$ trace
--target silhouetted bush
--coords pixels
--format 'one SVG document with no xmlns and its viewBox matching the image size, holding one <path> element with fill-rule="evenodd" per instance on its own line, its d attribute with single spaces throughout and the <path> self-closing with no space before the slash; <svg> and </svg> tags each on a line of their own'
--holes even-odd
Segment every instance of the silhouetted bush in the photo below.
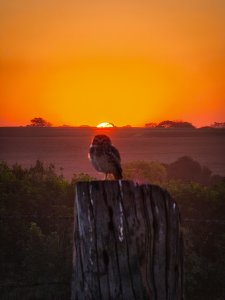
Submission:
<svg viewBox="0 0 225 300">
<path fill-rule="evenodd" d="M 156 162 L 136 161 L 135 161 L 123 164 L 123 175 L 124 179 L 131 180 L 138 182 L 162 183 L 163 182 L 167 179 L 167 172 L 165 167 L 160 163 Z"/>
<path fill-rule="evenodd" d="M 88 175 L 75 175 L 71 183 L 67 182 L 62 175 L 57 175 L 53 164 L 45 165 L 38 160 L 35 165 L 29 169 L 23 168 L 17 164 L 11 167 L 2 161 L 0 165 L 0 239 L 1 243 L 0 252 L 0 285 L 5 287 L 0 287 L 0 294 L 4 296 L 4 290 L 6 295 L 14 295 L 12 289 L 8 293 L 7 286 L 24 284 L 27 285 L 35 285 L 40 284 L 39 291 L 36 286 L 36 295 L 26 299 L 46 299 L 63 294 L 68 299 L 72 264 L 73 207 L 74 199 L 74 183 L 84 178 L 88 179 Z M 55 282 L 60 284 L 55 289 L 58 294 L 56 295 L 53 289 L 49 295 L 44 298 L 42 291 L 42 284 L 49 285 Z M 27 288 L 22 295 L 20 290 L 20 299 L 25 299 L 25 295 L 28 294 Z M 18 293 L 17 289 L 14 290 Z"/>
<path fill-rule="evenodd" d="M 222 180 L 222 177 L 218 175 L 212 175 L 212 171 L 208 168 L 204 166 L 201 166 L 198 162 L 187 156 L 185 156 L 178 159 L 174 162 L 168 165 L 166 165 L 168 177 L 168 180 L 180 180 L 184 182 L 191 182 L 191 181 L 203 184 L 205 185 L 214 184 Z"/>
<path fill-rule="evenodd" d="M 125 163 L 123 165 L 123 171 L 124 179 L 130 179 L 135 181 L 140 182 L 161 183 L 169 181 L 196 182 L 205 185 L 213 185 L 221 181 L 223 177 L 219 175 L 212 175 L 212 171 L 208 168 L 199 164 L 198 162 L 187 156 L 185 156 L 178 159 L 174 162 L 170 164 L 166 164 L 158 162 L 136 161 Z"/>
</svg>

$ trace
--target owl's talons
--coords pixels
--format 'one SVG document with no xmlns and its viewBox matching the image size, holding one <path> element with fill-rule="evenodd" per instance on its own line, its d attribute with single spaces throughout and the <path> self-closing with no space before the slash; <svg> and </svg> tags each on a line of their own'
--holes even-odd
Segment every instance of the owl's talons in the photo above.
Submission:
<svg viewBox="0 0 225 300">
<path fill-rule="evenodd" d="M 107 180 L 108 178 L 108 173 L 105 174 L 105 179 L 103 180 Z"/>
</svg>

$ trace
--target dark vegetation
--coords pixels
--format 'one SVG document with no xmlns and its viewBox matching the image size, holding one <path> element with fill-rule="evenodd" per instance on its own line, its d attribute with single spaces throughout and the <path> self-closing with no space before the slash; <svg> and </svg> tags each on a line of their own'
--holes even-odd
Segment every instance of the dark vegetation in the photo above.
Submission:
<svg viewBox="0 0 225 300">
<path fill-rule="evenodd" d="M 40 117 L 36 117 L 30 120 L 30 124 L 27 125 L 27 127 L 51 127 L 52 125 L 51 123 Z"/>
<path fill-rule="evenodd" d="M 180 121 L 176 121 L 166 120 L 159 123 L 147 123 L 146 122 L 145 127 L 154 128 L 183 128 L 195 128 L 195 126 L 189 122 Z"/>
<path fill-rule="evenodd" d="M 192 129 L 196 128 L 192 123 L 185 121 L 179 121 L 165 120 L 163 121 L 158 123 L 150 122 L 145 124 L 145 127 L 150 128 L 166 128 L 183 129 Z M 51 127 L 54 125 L 41 117 L 34 117 L 34 118 L 30 120 L 30 124 L 26 125 L 26 127 Z M 216 129 L 220 128 L 225 128 L 225 122 L 215 122 L 209 126 L 202 127 L 203 129 L 206 128 L 212 128 Z M 126 125 L 121 127 L 125 128 L 129 128 L 133 126 L 130 125 Z M 82 125 L 78 127 L 91 127 L 88 125 Z M 69 127 L 71 126 L 65 124 L 60 127 Z M 117 127 L 113 124 L 112 123 L 113 127 Z"/>
<path fill-rule="evenodd" d="M 93 179 L 85 174 L 74 175 L 70 183 L 64 179 L 62 175 L 57 175 L 53 165 L 45 166 L 38 160 L 35 165 L 28 170 L 18 165 L 10 167 L 5 162 L 0 162 L 0 291 L 1 299 L 70 299 L 70 287 L 72 259 L 73 219 L 74 185 L 76 181 Z M 184 157 L 171 164 L 167 165 L 156 162 L 145 162 L 141 161 L 124 164 L 124 175 L 126 179 L 131 179 L 141 182 L 147 182 L 159 184 L 168 190 L 176 200 L 180 208 L 184 237 L 185 265 L 185 295 L 187 300 L 224 300 L 225 292 L 224 280 L 225 275 L 225 179 L 220 176 L 212 175 L 210 170 L 188 157 Z"/>
<path fill-rule="evenodd" d="M 196 128 L 192 123 L 184 121 L 176 121 L 166 120 L 158 123 L 150 122 L 145 124 L 145 127 L 150 128 L 163 128 L 185 129 L 192 129 Z M 209 128 L 220 129 L 225 128 L 225 122 L 215 122 L 209 126 L 202 127 L 202 129 L 207 128 L 205 129 Z"/>
</svg>

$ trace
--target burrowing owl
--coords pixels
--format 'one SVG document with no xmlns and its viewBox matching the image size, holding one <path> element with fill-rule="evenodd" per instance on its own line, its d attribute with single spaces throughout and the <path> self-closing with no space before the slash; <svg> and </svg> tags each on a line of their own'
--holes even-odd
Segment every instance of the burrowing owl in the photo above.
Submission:
<svg viewBox="0 0 225 300">
<path fill-rule="evenodd" d="M 91 146 L 90 144 L 89 157 L 95 169 L 99 172 L 105 173 L 105 179 L 107 179 L 107 175 L 109 174 L 113 174 L 115 179 L 122 179 L 122 175 L 121 160 L 120 155 L 118 150 L 113 146 L 109 137 L 105 135 L 96 135 L 93 140 Z"/>
</svg>

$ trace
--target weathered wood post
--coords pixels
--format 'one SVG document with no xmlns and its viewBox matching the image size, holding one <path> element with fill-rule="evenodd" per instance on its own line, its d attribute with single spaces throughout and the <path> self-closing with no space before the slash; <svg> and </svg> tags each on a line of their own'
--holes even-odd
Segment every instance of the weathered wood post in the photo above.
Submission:
<svg viewBox="0 0 225 300">
<path fill-rule="evenodd" d="M 76 186 L 75 213 L 74 252 L 73 278 L 72 285 L 72 300 L 134 300 L 170 300 L 183 299 L 182 258 L 182 245 L 180 227 L 179 212 L 176 204 L 166 191 L 157 186 L 151 185 L 138 185 L 130 181 L 93 181 L 91 182 L 79 182 Z"/>
</svg>

